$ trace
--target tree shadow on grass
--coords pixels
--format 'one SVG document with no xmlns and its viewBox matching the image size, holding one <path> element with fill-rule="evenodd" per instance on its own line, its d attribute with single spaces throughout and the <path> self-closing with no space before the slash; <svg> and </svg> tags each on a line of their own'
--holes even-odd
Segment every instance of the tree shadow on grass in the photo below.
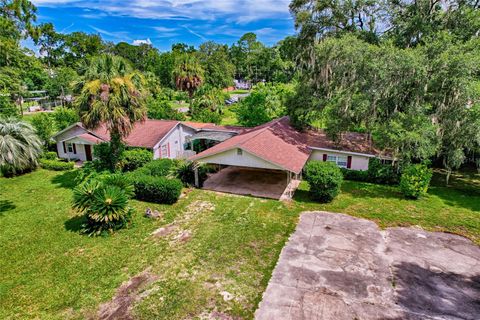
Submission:
<svg viewBox="0 0 480 320">
<path fill-rule="evenodd" d="M 64 226 L 67 231 L 78 233 L 82 230 L 82 226 L 86 221 L 86 217 L 83 215 L 79 215 L 75 216 L 66 221 L 65 220 Z"/>
<path fill-rule="evenodd" d="M 480 190 L 470 189 L 469 190 L 463 189 L 459 189 L 448 187 L 431 187 L 428 192 L 430 195 L 434 195 L 443 200 L 445 204 L 454 207 L 464 208 L 469 210 L 474 211 L 480 212 Z"/>
<path fill-rule="evenodd" d="M 52 183 L 56 184 L 61 188 L 72 189 L 78 185 L 75 181 L 75 179 L 79 173 L 77 169 L 72 171 L 67 171 L 61 174 L 54 176 L 51 180 Z"/>
<path fill-rule="evenodd" d="M 10 200 L 0 200 L 0 218 L 6 212 L 12 210 L 16 208 L 15 204 Z"/>
</svg>

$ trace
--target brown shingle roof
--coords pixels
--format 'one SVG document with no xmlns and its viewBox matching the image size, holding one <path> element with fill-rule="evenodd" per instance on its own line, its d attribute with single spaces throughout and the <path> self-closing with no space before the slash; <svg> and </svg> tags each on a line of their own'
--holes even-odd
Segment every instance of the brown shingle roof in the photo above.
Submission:
<svg viewBox="0 0 480 320">
<path fill-rule="evenodd" d="M 164 120 L 156 120 L 148 119 L 144 121 L 135 123 L 134 127 L 127 138 L 124 141 L 128 146 L 137 147 L 153 148 L 163 137 L 179 123 L 178 121 Z M 106 141 L 109 141 L 109 133 L 104 124 L 91 131 L 95 135 Z"/>
<path fill-rule="evenodd" d="M 334 141 L 327 137 L 327 134 L 322 130 L 310 130 L 304 133 L 306 137 L 308 146 L 314 148 L 319 148 L 330 149 L 349 152 L 362 153 L 371 155 L 375 155 L 380 153 L 380 151 L 372 146 L 372 144 L 369 140 L 367 134 L 351 132 L 342 133 L 340 137 L 339 141 Z"/>
</svg>

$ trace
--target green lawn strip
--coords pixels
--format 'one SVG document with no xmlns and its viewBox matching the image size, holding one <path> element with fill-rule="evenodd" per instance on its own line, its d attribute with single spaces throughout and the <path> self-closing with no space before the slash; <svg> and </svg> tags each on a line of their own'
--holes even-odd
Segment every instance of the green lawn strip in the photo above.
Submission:
<svg viewBox="0 0 480 320">
<path fill-rule="evenodd" d="M 81 319 L 95 315 L 100 304 L 110 300 L 123 282 L 149 267 L 159 279 L 148 287 L 150 294 L 134 306 L 133 314 L 140 319 L 181 319 L 207 315 L 213 311 L 251 319 L 265 289 L 282 247 L 295 227 L 299 212 L 306 210 L 324 210 L 344 213 L 376 221 L 381 227 L 418 225 L 428 230 L 445 231 L 461 234 L 480 244 L 480 203 L 477 189 L 470 187 L 478 177 L 474 174 L 463 182 L 453 181 L 452 186 L 447 188 L 438 183 L 431 187 L 428 196 L 415 201 L 404 199 L 396 187 L 345 181 L 340 195 L 330 204 L 312 203 L 308 196 L 308 185 L 302 183 L 293 201 L 289 203 L 216 193 L 194 189 L 172 206 L 130 201 L 136 210 L 131 227 L 105 238 L 91 238 L 77 233 L 82 220 L 71 209 L 71 196 L 75 171 L 63 173 L 38 170 L 32 173 L 11 179 L 0 178 L 0 270 L 0 319 L 40 318 L 45 319 Z M 156 238 L 150 235 L 156 229 L 171 222 L 178 227 L 172 235 Z M 146 206 L 164 213 L 164 219 L 152 220 L 142 217 Z M 183 242 L 173 239 L 186 230 L 192 235 L 188 241 Z M 221 294 L 224 290 L 234 297 L 225 302 Z"/>
</svg>

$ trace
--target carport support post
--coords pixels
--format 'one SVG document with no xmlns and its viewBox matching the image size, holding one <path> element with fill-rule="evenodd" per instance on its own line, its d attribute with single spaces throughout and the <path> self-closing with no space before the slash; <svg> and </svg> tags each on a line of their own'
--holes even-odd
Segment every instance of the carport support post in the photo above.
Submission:
<svg viewBox="0 0 480 320">
<path fill-rule="evenodd" d="M 199 179 L 198 170 L 198 166 L 196 163 L 194 166 L 194 181 L 195 187 L 199 188 Z"/>
</svg>

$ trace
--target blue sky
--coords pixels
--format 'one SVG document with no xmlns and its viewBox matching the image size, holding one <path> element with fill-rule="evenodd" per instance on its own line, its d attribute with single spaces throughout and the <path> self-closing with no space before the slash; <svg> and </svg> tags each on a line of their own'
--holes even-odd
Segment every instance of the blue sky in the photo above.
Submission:
<svg viewBox="0 0 480 320">
<path fill-rule="evenodd" d="M 288 10 L 289 0 L 80 0 L 32 0 L 38 8 L 38 22 L 52 22 L 55 26 L 57 31 L 65 33 L 76 31 L 83 31 L 89 33 L 98 33 L 106 40 L 116 42 L 124 41 L 132 44 L 144 41 L 150 42 L 161 50 L 169 50 L 173 43 L 182 42 L 196 46 L 208 40 L 230 44 L 238 40 L 240 36 L 247 32 L 255 32 L 260 40 L 270 46 L 288 35 L 294 34 L 293 20 Z"/>
</svg>

